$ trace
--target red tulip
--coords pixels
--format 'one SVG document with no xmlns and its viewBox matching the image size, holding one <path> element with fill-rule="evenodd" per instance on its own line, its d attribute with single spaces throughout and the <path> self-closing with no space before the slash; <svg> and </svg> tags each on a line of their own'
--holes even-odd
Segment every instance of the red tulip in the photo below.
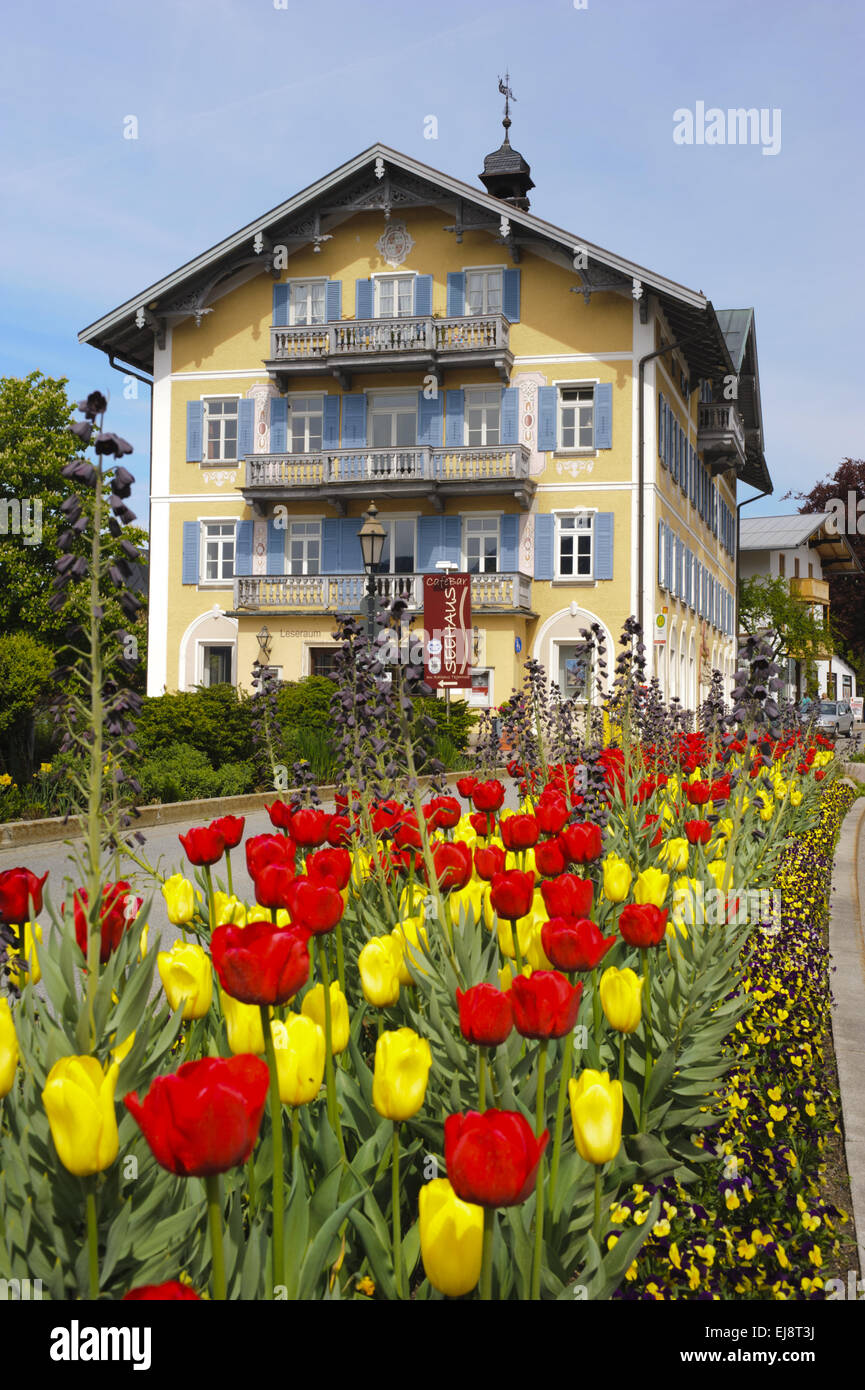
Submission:
<svg viewBox="0 0 865 1390">
<path fill-rule="evenodd" d="M 535 815 L 541 832 L 548 835 L 557 834 L 566 824 L 569 814 L 568 804 L 564 796 L 559 792 L 548 793 L 542 795 L 535 809 Z"/>
<path fill-rule="evenodd" d="M 730 776 L 725 776 L 712 782 L 711 787 L 711 801 L 720 801 L 729 799 L 731 792 Z"/>
<path fill-rule="evenodd" d="M 105 964 L 120 944 L 122 937 L 139 913 L 143 900 L 133 894 L 127 881 L 106 884 L 103 888 L 103 898 L 99 916 L 100 934 L 100 963 Z M 77 943 L 82 953 L 86 958 L 89 932 L 88 911 L 89 900 L 87 891 L 82 888 L 75 892 L 73 900 L 74 922 Z"/>
<path fill-rule="evenodd" d="M 712 828 L 708 820 L 693 819 L 685 822 L 685 832 L 689 843 L 693 845 L 699 843 L 704 845 L 709 843 L 712 832 Z"/>
<path fill-rule="evenodd" d="M 342 917 L 345 906 L 341 892 L 334 884 L 318 883 L 306 877 L 300 877 L 295 879 L 289 891 L 289 907 L 293 921 L 299 924 L 309 933 L 315 935 L 323 934 L 333 929 Z"/>
<path fill-rule="evenodd" d="M 256 902 L 269 910 L 289 907 L 291 887 L 296 875 L 293 866 L 276 863 L 266 863 L 254 873 L 254 882 Z"/>
<path fill-rule="evenodd" d="M 433 860 L 440 888 L 444 890 L 453 889 L 462 889 L 471 877 L 473 865 L 471 848 L 463 842 L 455 841 L 437 845 L 433 851 Z"/>
<path fill-rule="evenodd" d="M 467 800 L 471 798 L 471 794 L 478 783 L 478 779 L 473 776 L 466 776 L 458 779 L 456 785 L 460 796 Z"/>
<path fill-rule="evenodd" d="M 480 1046 L 496 1046 L 504 1042 L 513 1028 L 513 1016 L 509 995 L 491 984 L 483 983 L 472 987 L 464 992 L 457 989 L 456 996 L 458 1005 L 460 1029 L 466 1040 Z"/>
<path fill-rule="evenodd" d="M 497 811 L 503 804 L 505 797 L 505 790 L 501 782 L 496 779 L 483 782 L 478 782 L 471 792 L 471 799 L 477 811 Z"/>
<path fill-rule="evenodd" d="M 346 846 L 351 833 L 351 821 L 347 815 L 339 814 L 334 814 L 329 819 L 327 840 L 329 844 L 337 849 Z"/>
<path fill-rule="evenodd" d="M 490 1109 L 481 1114 L 473 1111 L 447 1116 L 444 1127 L 445 1160 L 448 1178 L 457 1195 L 464 1201 L 491 1208 L 518 1205 L 528 1198 L 534 1187 L 537 1169 L 550 1137 L 547 1128 L 538 1139 L 525 1117 L 519 1112 Z"/>
<path fill-rule="evenodd" d="M 564 871 L 567 862 L 564 851 L 558 838 L 552 838 L 538 842 L 534 851 L 534 861 L 535 867 L 539 873 L 545 876 L 558 876 Z"/>
<path fill-rule="evenodd" d="M 501 820 L 500 825 L 501 838 L 506 848 L 512 851 L 523 851 L 535 845 L 539 837 L 539 828 L 535 817 L 530 815 L 514 815 Z"/>
<path fill-rule="evenodd" d="M 589 822 L 570 824 L 561 832 L 560 839 L 566 854 L 571 861 L 579 863 L 588 863 L 598 858 L 602 852 L 602 835 L 599 827 Z"/>
<path fill-rule="evenodd" d="M 490 902 L 498 916 L 511 920 L 517 920 L 527 915 L 531 907 L 534 894 L 534 874 L 512 869 L 495 875 L 491 881 Z"/>
<path fill-rule="evenodd" d="M 517 975 L 511 987 L 511 998 L 516 1030 L 524 1037 L 540 1040 L 563 1037 L 572 1030 L 576 1023 L 582 992 L 582 982 L 574 987 L 559 971 L 534 971 L 530 977 Z"/>
<path fill-rule="evenodd" d="M 287 830 L 290 824 L 292 814 L 292 810 L 291 806 L 283 802 L 277 800 L 266 808 L 272 824 L 277 828 Z"/>
<path fill-rule="evenodd" d="M 697 782 L 685 784 L 685 794 L 688 801 L 691 805 L 701 806 L 706 804 L 711 800 L 712 794 L 711 784 L 703 781 L 697 781 Z"/>
<path fill-rule="evenodd" d="M 123 1301 L 200 1301 L 200 1296 L 189 1286 L 177 1280 L 158 1284 L 152 1284 L 140 1286 L 132 1289 L 123 1296 Z"/>
<path fill-rule="evenodd" d="M 416 816 L 413 812 L 408 812 L 396 829 L 393 838 L 393 843 L 400 848 L 418 849 L 422 847 L 422 841 Z"/>
<path fill-rule="evenodd" d="M 492 845 L 485 847 L 476 847 L 474 853 L 474 869 L 478 877 L 489 882 L 496 874 L 504 871 L 506 860 L 506 855 L 504 850 L 498 846 Z"/>
<path fill-rule="evenodd" d="M 816 770 L 814 774 L 815 781 L 822 781 L 825 777 L 825 769 L 820 769 Z"/>
<path fill-rule="evenodd" d="M 190 862 L 196 866 L 210 866 L 217 862 L 223 855 L 225 848 L 225 840 L 221 833 L 211 827 L 191 828 L 185 835 L 181 834 L 178 837 Z"/>
<path fill-rule="evenodd" d="M 295 810 L 290 818 L 288 829 L 291 836 L 299 846 L 306 848 L 319 846 L 327 839 L 329 816 L 321 809 L 310 807 L 302 807 Z"/>
<path fill-rule="evenodd" d="M 182 1064 L 176 1073 L 155 1078 L 143 1103 L 135 1091 L 126 1096 L 124 1103 L 140 1127 L 159 1165 L 180 1176 L 207 1177 L 246 1163 L 254 1147 L 268 1093 L 270 1076 L 266 1063 L 248 1053 L 226 1059 L 208 1058 Z"/>
<path fill-rule="evenodd" d="M 657 945 L 664 938 L 666 927 L 667 909 L 662 910 L 651 904 L 625 906 L 620 915 L 618 925 L 623 938 L 629 945 L 644 948 Z"/>
<path fill-rule="evenodd" d="M 34 920 L 43 907 L 43 887 L 48 875 L 47 870 L 41 879 L 27 868 L 17 867 L 0 872 L 0 920 L 8 924 L 22 925 L 29 920 Z"/>
<path fill-rule="evenodd" d="M 405 809 L 399 801 L 387 800 L 378 804 L 372 813 L 372 824 L 374 833 L 378 834 L 383 830 L 393 830 L 398 823 L 405 817 Z"/>
<path fill-rule="evenodd" d="M 211 944 L 211 954 L 214 966 L 224 989 L 231 997 L 247 1004 L 267 1005 L 282 1004 L 295 995 L 308 980 L 310 964 L 307 931 L 295 926 L 280 928 L 268 922 L 256 921 L 243 928 L 231 923 L 214 929 Z"/>
<path fill-rule="evenodd" d="M 589 919 L 564 916 L 555 916 L 543 925 L 541 932 L 542 947 L 547 957 L 557 969 L 568 972 L 593 970 L 617 941 L 615 935 L 604 938 L 596 924 Z"/>
<path fill-rule="evenodd" d="M 495 815 L 491 812 L 476 812 L 469 815 L 469 821 L 477 835 L 483 839 L 493 834 L 495 827 Z"/>
<path fill-rule="evenodd" d="M 663 836 L 663 828 L 660 823 L 660 818 L 658 814 L 650 814 L 645 817 L 644 826 L 649 829 L 652 826 L 658 826 L 650 842 L 650 847 L 656 847 L 662 842 Z"/>
<path fill-rule="evenodd" d="M 306 872 L 311 881 L 324 881 L 332 879 L 340 891 L 346 888 L 351 877 L 352 863 L 350 853 L 345 848 L 327 848 L 308 855 L 306 861 Z"/>
<path fill-rule="evenodd" d="M 226 849 L 230 850 L 238 846 L 242 838 L 245 825 L 245 818 L 227 815 L 218 818 L 211 822 L 209 828 L 223 836 Z"/>
<path fill-rule="evenodd" d="M 422 808 L 426 820 L 430 828 L 450 829 L 457 825 L 462 813 L 458 799 L 452 797 L 442 796 L 433 799 Z"/>
<path fill-rule="evenodd" d="M 593 899 L 593 883 L 572 873 L 566 873 L 541 884 L 540 890 L 549 917 L 565 917 L 578 918 L 586 916 L 591 910 Z"/>
<path fill-rule="evenodd" d="M 289 867 L 294 871 L 296 852 L 294 842 L 285 835 L 262 834 L 247 839 L 245 846 L 247 869 L 250 876 L 254 879 L 267 864 L 278 864 Z"/>
</svg>

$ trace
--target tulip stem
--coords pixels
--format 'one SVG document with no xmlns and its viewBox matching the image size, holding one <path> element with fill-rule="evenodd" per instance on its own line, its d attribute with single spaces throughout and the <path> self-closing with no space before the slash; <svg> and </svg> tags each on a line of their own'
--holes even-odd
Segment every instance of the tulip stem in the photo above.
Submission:
<svg viewBox="0 0 865 1390">
<path fill-rule="evenodd" d="M 234 896 L 230 850 L 226 848 L 225 853 L 227 871 L 228 889 L 229 898 Z"/>
<path fill-rule="evenodd" d="M 214 898 L 211 866 L 207 864 L 203 866 L 207 889 L 209 921 L 210 931 L 212 936 L 215 926 Z"/>
<path fill-rule="evenodd" d="M 485 1051 L 484 1047 L 478 1047 L 478 1082 L 479 1112 L 482 1113 L 486 1110 L 486 1074 Z"/>
<path fill-rule="evenodd" d="M 210 1237 L 211 1241 L 213 1280 L 213 1299 L 222 1301 L 226 1299 L 226 1283 L 222 1228 L 222 1217 L 218 1175 L 208 1175 L 205 1179 Z"/>
<path fill-rule="evenodd" d="M 342 920 L 336 924 L 335 932 L 336 942 L 337 975 L 340 991 L 345 994 L 345 974 L 344 953 L 343 930 Z"/>
<path fill-rule="evenodd" d="M 620 1032 L 619 1049 L 619 1062 L 618 1079 L 622 1082 L 624 1081 L 625 1065 L 625 1034 Z"/>
<path fill-rule="evenodd" d="M 651 1017 L 651 990 L 652 986 L 651 971 L 651 957 L 647 948 L 640 948 L 643 960 L 643 972 L 646 980 L 645 995 L 646 1006 L 645 1011 L 645 1023 L 646 1049 L 644 1071 L 644 1078 L 640 1122 L 640 1131 L 645 1133 L 648 1120 L 648 1090 L 653 1067 L 653 1035 Z"/>
<path fill-rule="evenodd" d="M 317 947 L 324 1002 L 325 1037 L 326 1104 L 329 1123 L 337 1138 L 341 1155 L 344 1161 L 346 1156 L 338 1109 L 332 1048 L 332 1017 L 329 974 L 325 944 L 321 934 L 317 938 Z"/>
<path fill-rule="evenodd" d="M 600 1249 L 601 1229 L 601 1195 L 602 1191 L 601 1178 L 601 1169 L 602 1165 L 596 1165 L 594 1175 L 594 1211 L 592 1235 Z"/>
<path fill-rule="evenodd" d="M 592 988 L 593 1029 L 595 1044 L 600 1050 L 601 1036 L 601 1002 L 599 992 L 598 971 L 596 966 L 591 972 Z M 598 1059 L 600 1062 L 600 1053 Z"/>
<path fill-rule="evenodd" d="M 516 919 L 511 919 L 510 923 L 512 931 L 512 937 L 518 976 L 522 975 L 523 967 L 523 961 L 519 943 L 519 939 Z"/>
<path fill-rule="evenodd" d="M 480 1300 L 485 1301 L 491 1301 L 492 1279 L 492 1258 L 495 1224 L 495 1209 L 490 1207 L 483 1207 L 483 1234 L 482 1261 L 480 1281 Z"/>
<path fill-rule="evenodd" d="M 292 1166 L 294 1171 L 297 1165 L 300 1139 L 300 1122 L 299 1107 L 295 1105 L 292 1109 L 291 1128 L 291 1140 Z"/>
<path fill-rule="evenodd" d="M 554 1144 L 552 1153 L 549 1192 L 550 1207 L 552 1212 L 555 1199 L 563 1134 L 564 1117 L 568 1083 L 571 1077 L 572 1063 L 574 1047 L 574 1032 L 572 1028 L 566 1035 L 561 1063 L 561 1071 L 557 1103 Z"/>
<path fill-rule="evenodd" d="M 282 1105 L 279 1091 L 277 1065 L 268 1005 L 260 1005 L 261 1020 L 265 1041 L 266 1056 L 270 1072 L 270 1104 L 272 1128 L 273 1163 L 273 1188 L 272 1281 L 274 1298 L 276 1287 L 284 1285 L 284 1177 Z"/>
<path fill-rule="evenodd" d="M 543 1244 L 543 1201 L 544 1157 L 542 1153 L 538 1166 L 536 1182 L 535 1223 L 535 1237 L 534 1256 L 530 1298 L 535 1301 L 540 1299 L 540 1281 Z M 544 1112 L 545 1082 L 548 1040 L 544 1039 L 540 1044 L 538 1059 L 538 1068 L 536 1102 L 536 1137 L 540 1139 L 544 1126 Z"/>
<path fill-rule="evenodd" d="M 393 1238 L 393 1255 L 394 1275 L 397 1298 L 402 1299 L 401 1226 L 399 1170 L 400 1149 L 399 1144 L 399 1123 L 393 1122 L 392 1174 L 392 1216 Z"/>
<path fill-rule="evenodd" d="M 91 1189 L 86 1192 L 86 1209 L 88 1240 L 89 1296 L 92 1301 L 99 1298 L 99 1269 L 98 1246 L 98 1231 L 95 1192 Z"/>
</svg>

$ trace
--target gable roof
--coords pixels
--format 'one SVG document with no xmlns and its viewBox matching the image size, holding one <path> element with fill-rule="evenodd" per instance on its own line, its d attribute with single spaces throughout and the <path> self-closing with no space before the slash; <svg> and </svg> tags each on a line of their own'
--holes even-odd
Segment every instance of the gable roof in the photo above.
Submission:
<svg viewBox="0 0 865 1390">
<path fill-rule="evenodd" d="M 793 549 L 808 544 L 818 553 L 823 569 L 829 573 L 862 572 L 862 566 L 846 535 L 834 533 L 826 524 L 835 520 L 830 513 L 796 513 L 774 516 L 740 517 L 739 551 L 771 551 Z"/>
</svg>

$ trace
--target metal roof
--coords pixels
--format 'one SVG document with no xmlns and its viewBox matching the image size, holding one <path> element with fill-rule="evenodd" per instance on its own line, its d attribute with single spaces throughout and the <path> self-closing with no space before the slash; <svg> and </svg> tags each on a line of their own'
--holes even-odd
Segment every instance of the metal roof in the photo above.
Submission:
<svg viewBox="0 0 865 1390">
<path fill-rule="evenodd" d="M 716 310 L 719 324 L 723 333 L 736 373 L 741 371 L 749 334 L 753 320 L 754 313 L 752 308 L 737 310 Z"/>
<path fill-rule="evenodd" d="M 828 573 L 847 573 L 862 572 L 862 565 L 847 536 L 836 532 L 826 524 L 835 521 L 830 513 L 795 513 L 775 516 L 740 517 L 739 551 L 785 550 L 797 548 L 807 544 L 818 553 L 823 570 Z"/>
</svg>

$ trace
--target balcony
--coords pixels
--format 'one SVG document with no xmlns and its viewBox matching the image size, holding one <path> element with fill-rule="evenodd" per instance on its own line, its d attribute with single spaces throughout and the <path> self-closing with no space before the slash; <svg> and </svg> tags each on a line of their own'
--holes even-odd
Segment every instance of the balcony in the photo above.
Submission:
<svg viewBox="0 0 865 1390">
<path fill-rule="evenodd" d="M 828 607 L 830 601 L 828 581 L 807 577 L 792 577 L 789 582 L 791 596 L 799 599 L 804 602 L 817 604 Z"/>
<path fill-rule="evenodd" d="M 396 371 L 432 372 L 440 381 L 445 368 L 491 366 L 507 385 L 514 359 L 509 347 L 509 321 L 500 314 L 459 316 L 454 318 L 410 317 L 342 321 L 309 326 L 271 327 L 270 356 L 265 365 L 274 378 L 335 376 L 345 390 L 350 387 L 353 372 Z"/>
<path fill-rule="evenodd" d="M 264 454 L 247 456 L 244 498 L 261 515 L 274 503 L 326 500 L 342 514 L 353 496 L 365 502 L 372 486 L 376 497 L 405 498 L 424 495 L 441 510 L 445 496 L 461 494 L 511 494 L 528 510 L 536 484 L 529 476 L 529 452 L 525 445 L 466 447 L 413 447 L 357 450 L 341 449 L 314 454 Z"/>
<path fill-rule="evenodd" d="M 249 613 L 312 614 L 360 613 L 365 611 L 367 579 L 365 575 L 296 576 L 241 576 L 234 580 L 234 617 Z M 531 579 L 521 574 L 486 573 L 471 576 L 472 612 L 496 613 L 531 612 Z M 421 611 L 423 604 L 423 576 L 416 574 L 377 575 L 375 581 L 377 598 L 391 602 L 398 597 L 406 600 L 410 612 Z"/>
<path fill-rule="evenodd" d="M 697 449 L 714 476 L 732 467 L 745 466 L 745 432 L 741 416 L 734 402 L 699 404 Z"/>
</svg>

